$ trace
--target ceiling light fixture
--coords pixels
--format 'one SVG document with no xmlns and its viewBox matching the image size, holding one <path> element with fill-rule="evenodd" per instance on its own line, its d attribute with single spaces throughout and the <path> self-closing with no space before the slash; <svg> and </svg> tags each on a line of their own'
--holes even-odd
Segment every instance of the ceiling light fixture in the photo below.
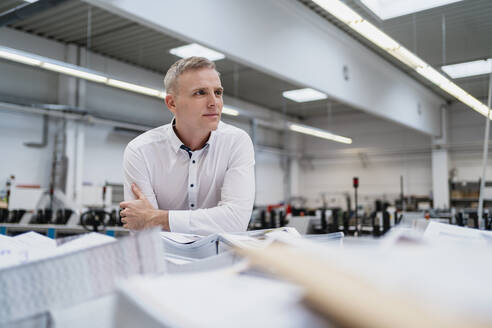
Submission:
<svg viewBox="0 0 492 328">
<path fill-rule="evenodd" d="M 463 1 L 461 0 L 414 0 L 410 1 L 406 0 L 360 0 L 364 5 L 380 18 L 384 20 L 409 14 L 433 8 L 449 4 L 456 2 Z"/>
<path fill-rule="evenodd" d="M 42 62 L 39 66 L 45 69 L 72 76 L 99 83 L 106 83 L 108 79 L 107 77 L 101 75 L 88 72 L 79 68 L 75 68 L 64 65 L 54 64 L 46 62 Z"/>
<path fill-rule="evenodd" d="M 27 56 L 21 55 L 17 53 L 6 50 L 0 49 L 0 58 L 2 58 L 16 62 L 20 63 L 34 66 L 38 66 L 42 63 L 40 60 Z"/>
<path fill-rule="evenodd" d="M 487 117 L 488 107 L 459 87 L 453 83 L 443 75 L 410 51 L 401 45 L 385 33 L 365 20 L 345 4 L 339 0 L 311 0 L 339 20 L 346 24 L 356 32 L 402 62 L 420 75 L 452 96 L 456 98 L 474 110 Z M 380 0 L 378 1 L 388 3 L 388 7 L 392 3 L 423 4 L 432 2 L 436 4 L 439 2 L 443 4 L 447 3 L 456 2 L 462 0 L 432 1 L 425 0 L 403 1 L 386 1 Z"/>
<path fill-rule="evenodd" d="M 239 115 L 239 111 L 235 109 L 233 109 L 229 107 L 223 106 L 222 111 L 222 113 L 228 115 L 233 116 L 237 116 Z"/>
<path fill-rule="evenodd" d="M 135 84 L 109 78 L 107 82 L 108 85 L 111 86 L 134 92 L 156 97 L 160 97 L 161 93 L 161 91 L 156 89 L 146 87 Z"/>
<path fill-rule="evenodd" d="M 484 60 L 479 60 L 449 65 L 442 66 L 441 69 L 452 78 L 454 79 L 467 77 L 488 74 L 490 74 L 492 70 L 492 59 L 482 59 Z"/>
<path fill-rule="evenodd" d="M 169 52 L 174 55 L 183 58 L 192 57 L 190 56 L 204 57 L 212 61 L 216 61 L 225 58 L 225 55 L 221 53 L 205 47 L 195 43 L 171 49 Z"/>
<path fill-rule="evenodd" d="M 347 144 L 351 144 L 353 139 L 333 134 L 324 130 L 308 126 L 295 123 L 287 123 L 290 130 L 301 133 L 317 137 L 334 141 Z"/>
<path fill-rule="evenodd" d="M 43 57 L 14 49 L 6 47 L 0 46 L 0 58 L 6 59 L 12 61 L 42 68 L 46 70 L 52 71 L 90 81 L 133 92 L 163 99 L 167 96 L 165 91 L 151 88 L 132 83 L 111 78 L 103 75 L 102 73 L 90 70 L 63 62 Z M 234 116 L 239 116 L 239 111 L 234 109 L 223 107 L 223 114 Z"/>
<path fill-rule="evenodd" d="M 304 89 L 299 89 L 295 90 L 285 91 L 282 93 L 283 97 L 284 97 L 299 103 L 302 102 L 306 102 L 324 99 L 327 99 L 327 95 L 323 93 L 313 89 L 309 88 L 302 88 Z"/>
</svg>

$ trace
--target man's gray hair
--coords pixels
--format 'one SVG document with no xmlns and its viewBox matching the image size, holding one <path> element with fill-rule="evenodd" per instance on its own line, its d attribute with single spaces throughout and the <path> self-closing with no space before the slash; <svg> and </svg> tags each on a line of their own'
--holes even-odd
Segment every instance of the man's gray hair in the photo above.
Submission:
<svg viewBox="0 0 492 328">
<path fill-rule="evenodd" d="M 215 63 L 206 58 L 202 57 L 196 57 L 194 56 L 181 59 L 174 63 L 168 70 L 164 78 L 164 83 L 165 89 L 167 93 L 177 92 L 177 87 L 178 77 L 185 72 L 191 70 L 196 70 L 204 68 L 208 68 L 216 70 Z"/>
</svg>

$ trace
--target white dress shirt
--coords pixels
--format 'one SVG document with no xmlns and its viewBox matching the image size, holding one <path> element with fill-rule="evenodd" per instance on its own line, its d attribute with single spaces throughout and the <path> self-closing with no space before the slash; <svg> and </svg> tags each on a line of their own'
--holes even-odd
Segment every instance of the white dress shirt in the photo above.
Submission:
<svg viewBox="0 0 492 328">
<path fill-rule="evenodd" d="M 135 183 L 155 208 L 169 210 L 169 229 L 174 232 L 189 233 L 205 235 L 218 232 L 237 232 L 246 230 L 251 216 L 255 193 L 254 172 L 254 149 L 249 135 L 240 129 L 219 121 L 218 129 L 211 132 L 208 142 L 202 149 L 194 151 L 187 149 L 175 133 L 171 123 L 146 132 L 131 141 L 127 146 L 124 153 L 124 200 L 136 199 L 131 190 L 131 184 Z"/>
</svg>

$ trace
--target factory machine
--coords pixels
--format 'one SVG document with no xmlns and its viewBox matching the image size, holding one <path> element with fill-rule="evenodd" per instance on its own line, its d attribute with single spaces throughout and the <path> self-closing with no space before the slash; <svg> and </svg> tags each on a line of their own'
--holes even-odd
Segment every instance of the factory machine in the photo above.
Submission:
<svg viewBox="0 0 492 328">
<path fill-rule="evenodd" d="M 107 183 L 103 186 L 82 186 L 82 205 L 78 206 L 69 201 L 63 192 L 52 188 L 46 189 L 31 185 L 15 185 L 15 177 L 10 177 L 7 182 L 3 200 L 0 204 L 0 234 L 9 235 L 15 235 L 29 231 L 35 231 L 46 235 L 52 238 L 57 238 L 94 231 L 104 233 L 111 236 L 119 236 L 129 234 L 122 226 L 119 213 L 119 204 L 123 199 L 123 185 Z"/>
</svg>

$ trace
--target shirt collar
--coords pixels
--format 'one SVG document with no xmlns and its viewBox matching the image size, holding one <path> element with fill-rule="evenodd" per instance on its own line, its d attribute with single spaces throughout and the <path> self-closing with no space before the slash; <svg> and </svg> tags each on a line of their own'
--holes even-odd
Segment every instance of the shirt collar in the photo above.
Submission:
<svg viewBox="0 0 492 328">
<path fill-rule="evenodd" d="M 175 123 L 175 119 L 174 117 L 169 127 L 169 139 L 171 146 L 174 151 L 174 152 L 178 152 L 183 144 L 179 138 L 177 136 L 174 130 Z"/>
<path fill-rule="evenodd" d="M 173 116 L 173 119 L 170 125 L 169 132 L 169 138 L 171 145 L 171 146 L 175 153 L 181 150 L 181 145 L 183 145 L 182 141 L 179 139 L 174 130 L 175 123 L 175 119 Z M 202 149 L 205 149 L 209 147 L 214 143 L 217 136 L 217 132 L 221 127 L 223 123 L 220 120 L 218 125 L 217 130 L 211 131 L 211 133 L 209 139 Z"/>
</svg>

